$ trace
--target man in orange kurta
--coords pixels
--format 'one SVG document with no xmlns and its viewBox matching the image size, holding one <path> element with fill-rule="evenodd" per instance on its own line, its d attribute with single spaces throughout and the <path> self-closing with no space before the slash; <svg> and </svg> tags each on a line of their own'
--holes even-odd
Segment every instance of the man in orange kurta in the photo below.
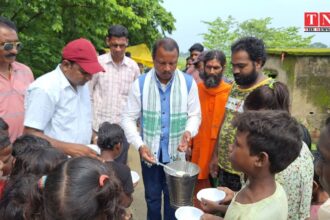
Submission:
<svg viewBox="0 0 330 220">
<path fill-rule="evenodd" d="M 199 96 L 202 114 L 202 121 L 197 135 L 192 139 L 192 162 L 197 164 L 200 168 L 200 172 L 198 178 L 198 182 L 195 188 L 195 195 L 201 189 L 210 187 L 208 176 L 209 176 L 209 164 L 217 138 L 217 136 L 223 120 L 225 111 L 225 105 L 232 86 L 225 82 L 222 77 L 225 68 L 226 60 L 225 55 L 220 51 L 208 51 L 204 58 L 204 73 L 200 74 L 203 81 L 198 84 Z M 195 205 L 198 205 L 197 201 L 194 200 Z"/>
</svg>

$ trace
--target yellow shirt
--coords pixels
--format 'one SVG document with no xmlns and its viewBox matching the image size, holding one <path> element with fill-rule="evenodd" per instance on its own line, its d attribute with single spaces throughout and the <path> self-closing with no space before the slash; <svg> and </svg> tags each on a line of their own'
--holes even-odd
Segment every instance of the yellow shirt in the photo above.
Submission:
<svg viewBox="0 0 330 220">
<path fill-rule="evenodd" d="M 218 140 L 218 152 L 219 166 L 227 172 L 239 175 L 239 172 L 235 171 L 232 167 L 231 163 L 229 159 L 229 145 L 233 143 L 235 137 L 236 129 L 233 128 L 232 123 L 233 118 L 239 113 L 243 112 L 243 107 L 245 98 L 255 89 L 266 84 L 269 84 L 272 80 L 271 78 L 267 78 L 252 87 L 247 89 L 240 89 L 236 83 L 233 84 L 230 94 L 227 101 L 226 106 L 225 118 L 221 128 L 219 131 L 220 132 Z"/>
<path fill-rule="evenodd" d="M 276 182 L 276 189 L 273 195 L 270 196 L 255 203 L 247 204 L 242 204 L 236 201 L 236 194 L 229 206 L 224 219 L 227 220 L 287 220 L 288 214 L 288 206 L 286 194 L 283 188 L 280 184 Z"/>
</svg>

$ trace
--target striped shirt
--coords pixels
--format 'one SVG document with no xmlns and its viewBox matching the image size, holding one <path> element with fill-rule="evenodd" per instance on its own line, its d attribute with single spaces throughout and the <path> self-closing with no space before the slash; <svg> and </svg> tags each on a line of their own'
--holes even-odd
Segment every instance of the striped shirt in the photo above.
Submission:
<svg viewBox="0 0 330 220">
<path fill-rule="evenodd" d="M 0 116 L 6 121 L 9 126 L 9 136 L 12 143 L 18 136 L 22 135 L 24 126 L 23 127 L 24 115 L 24 98 L 26 90 L 29 85 L 34 79 L 31 69 L 27 66 L 21 63 L 17 62 L 13 62 L 11 65 L 11 73 L 9 79 L 4 76 L 0 73 Z"/>
<path fill-rule="evenodd" d="M 119 124 L 121 120 L 121 115 L 124 108 L 126 104 L 129 90 L 131 86 L 135 79 L 139 76 L 140 72 L 138 66 L 135 61 L 125 56 L 121 64 L 114 63 L 109 53 L 102 55 L 98 57 L 99 62 L 106 71 L 103 73 L 95 74 L 90 82 L 90 86 L 93 106 L 93 129 L 98 132 L 99 125 L 106 121 Z"/>
</svg>

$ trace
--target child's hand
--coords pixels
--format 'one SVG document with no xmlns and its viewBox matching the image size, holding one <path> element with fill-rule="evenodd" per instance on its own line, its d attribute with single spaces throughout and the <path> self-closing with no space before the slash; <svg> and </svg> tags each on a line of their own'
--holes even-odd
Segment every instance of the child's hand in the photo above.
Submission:
<svg viewBox="0 0 330 220">
<path fill-rule="evenodd" d="M 218 212 L 225 213 L 227 211 L 228 205 L 221 204 L 221 202 L 219 203 L 215 202 L 202 198 L 200 204 L 203 211 L 207 213 L 214 213 Z"/>
<path fill-rule="evenodd" d="M 221 206 L 219 203 L 215 202 L 202 198 L 200 204 L 203 211 L 207 213 L 214 213 L 218 211 L 222 211 L 224 209 L 221 209 L 222 204 Z"/>
<path fill-rule="evenodd" d="M 224 191 L 226 194 L 225 198 L 219 203 L 222 204 L 226 204 L 226 205 L 230 204 L 230 203 L 234 196 L 235 192 L 230 189 L 226 187 L 217 187 L 217 189 Z"/>
<path fill-rule="evenodd" d="M 200 219 L 201 220 L 223 220 L 223 218 L 213 215 L 209 214 L 203 214 Z"/>
</svg>

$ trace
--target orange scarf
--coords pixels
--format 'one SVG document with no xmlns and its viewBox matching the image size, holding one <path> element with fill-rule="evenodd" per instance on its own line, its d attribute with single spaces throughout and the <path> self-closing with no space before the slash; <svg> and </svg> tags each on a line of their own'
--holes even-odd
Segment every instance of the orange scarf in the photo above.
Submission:
<svg viewBox="0 0 330 220">
<path fill-rule="evenodd" d="M 218 133 L 224 118 L 225 110 L 225 106 L 231 89 L 231 85 L 223 81 L 221 81 L 220 85 L 215 88 L 207 88 L 202 81 L 198 86 L 200 103 L 201 105 L 202 119 L 198 134 L 193 138 L 192 145 L 192 157 L 191 161 L 196 164 L 200 167 L 200 171 L 198 179 L 207 179 L 209 172 L 209 164 L 214 148 L 217 138 Z"/>
</svg>

